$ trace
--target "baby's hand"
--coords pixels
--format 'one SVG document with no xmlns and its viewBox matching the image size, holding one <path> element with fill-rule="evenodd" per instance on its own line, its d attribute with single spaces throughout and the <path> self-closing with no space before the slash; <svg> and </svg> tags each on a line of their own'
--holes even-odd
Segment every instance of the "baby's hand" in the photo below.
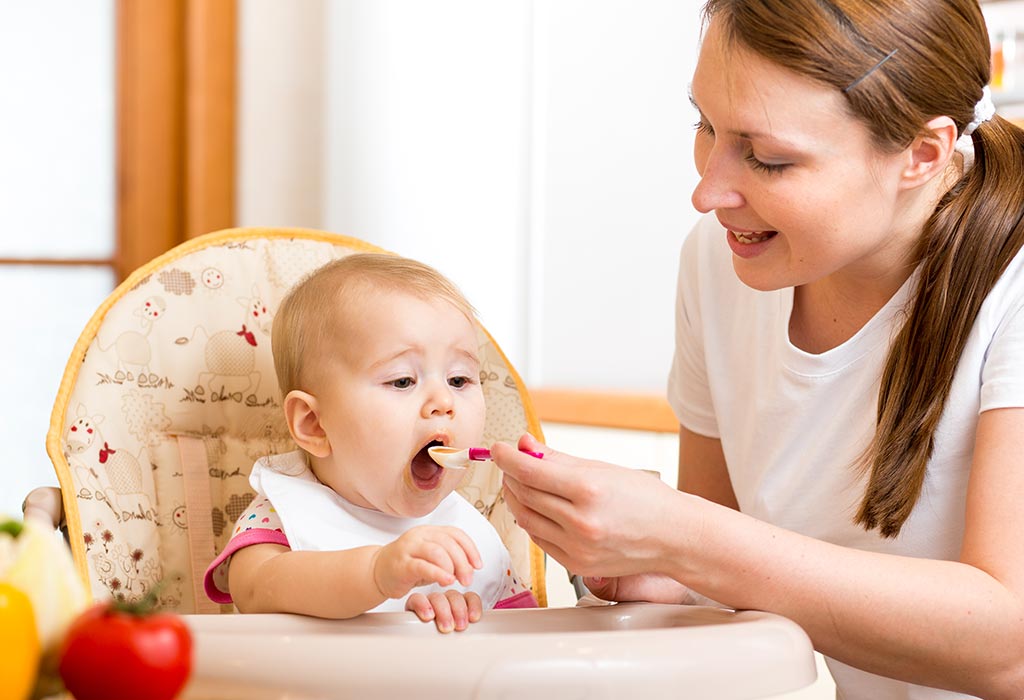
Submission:
<svg viewBox="0 0 1024 700">
<path fill-rule="evenodd" d="M 373 564 L 373 578 L 380 592 L 389 598 L 399 598 L 405 596 L 412 588 L 435 583 L 444 586 L 451 586 L 457 581 L 466 587 L 471 584 L 474 570 L 482 567 L 481 557 L 474 543 L 466 533 L 456 527 L 434 526 L 420 526 L 409 530 L 397 539 L 379 550 Z"/>
<path fill-rule="evenodd" d="M 482 617 L 482 603 L 479 595 L 474 592 L 461 593 L 455 590 L 449 590 L 442 592 L 434 592 L 429 594 L 415 593 L 409 597 L 406 603 L 406 609 L 414 612 L 422 621 L 427 622 L 433 619 L 439 632 L 446 633 L 465 630 L 469 623 L 477 622 Z"/>
</svg>

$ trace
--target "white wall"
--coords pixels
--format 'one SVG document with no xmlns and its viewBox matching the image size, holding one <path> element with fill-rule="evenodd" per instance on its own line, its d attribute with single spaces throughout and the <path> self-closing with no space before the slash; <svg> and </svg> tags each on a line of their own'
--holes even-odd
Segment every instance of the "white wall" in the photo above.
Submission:
<svg viewBox="0 0 1024 700">
<path fill-rule="evenodd" d="M 526 171 L 528 154 L 529 4 L 467 0 L 353 0 L 331 4 L 328 16 L 328 62 L 324 225 L 329 229 L 349 233 L 396 252 L 428 262 L 452 278 L 480 310 L 483 321 L 507 351 L 520 358 L 526 334 L 524 294 L 527 224 Z"/>
<path fill-rule="evenodd" d="M 530 384 L 662 390 L 671 352 L 675 261 L 680 240 L 695 218 L 688 199 L 695 180 L 687 87 L 696 54 L 698 19 L 696 5 L 668 0 L 561 0 L 550 2 L 481 2 L 477 0 L 340 0 L 282 4 L 267 0 L 242 2 L 240 225 L 306 225 L 349 234 L 437 266 L 460 285 L 480 311 L 485 324 Z"/>
<path fill-rule="evenodd" d="M 681 239 L 696 218 L 689 195 L 697 181 L 691 153 L 695 117 L 688 101 L 688 85 L 696 60 L 699 23 L 696 3 L 661 0 L 634 2 L 627 0 L 536 2 L 538 100 L 538 160 L 534 180 L 541 204 L 535 222 L 543 273 L 543 298 L 533 310 L 531 376 L 538 383 L 584 387 L 614 387 L 662 391 L 671 356 L 676 262 Z"/>
<path fill-rule="evenodd" d="M 237 157 L 238 225 L 280 226 L 322 228 L 325 101 L 325 0 L 306 0 L 296 3 L 283 3 L 278 0 L 242 0 L 239 15 L 238 153 Z"/>
<path fill-rule="evenodd" d="M 0 238 L 0 257 L 105 258 L 114 249 L 114 3 L 110 0 L 81 3 L 70 0 L 38 0 L 26 3 L 0 3 L 0 193 L 0 211 L 4 215 Z M 44 446 L 54 399 L 72 347 L 92 313 L 113 287 L 113 272 L 97 267 L 3 266 L 0 270 L 0 297 L 5 299 L 3 341 L 0 345 L 0 385 L 4 398 L 0 407 L 0 516 L 19 514 L 22 501 L 32 488 L 58 483 Z"/>
</svg>

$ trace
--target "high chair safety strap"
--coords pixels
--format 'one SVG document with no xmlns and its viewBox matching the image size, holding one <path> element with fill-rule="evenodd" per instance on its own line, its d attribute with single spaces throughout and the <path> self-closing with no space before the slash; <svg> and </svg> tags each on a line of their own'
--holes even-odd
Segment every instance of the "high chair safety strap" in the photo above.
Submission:
<svg viewBox="0 0 1024 700">
<path fill-rule="evenodd" d="M 206 596 L 203 584 L 205 570 L 215 556 L 214 532 L 212 518 L 212 505 L 209 488 L 209 465 L 205 443 L 202 439 L 178 434 L 177 441 L 181 461 L 187 518 L 187 532 L 195 612 L 204 614 L 220 612 L 220 607 Z"/>
</svg>

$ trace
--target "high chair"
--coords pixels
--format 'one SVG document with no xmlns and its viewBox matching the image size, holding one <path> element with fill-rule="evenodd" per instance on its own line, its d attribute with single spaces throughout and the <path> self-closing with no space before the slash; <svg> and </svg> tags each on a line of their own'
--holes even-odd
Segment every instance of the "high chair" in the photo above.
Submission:
<svg viewBox="0 0 1024 700">
<path fill-rule="evenodd" d="M 209 602 L 202 586 L 203 571 L 228 541 L 234 522 L 254 497 L 247 481 L 252 465 L 259 456 L 296 449 L 284 422 L 270 345 L 270 324 L 283 297 L 304 275 L 333 259 L 358 252 L 386 252 L 361 240 L 312 230 L 250 228 L 220 231 L 184 243 L 135 271 L 103 302 L 85 328 L 73 350 L 57 395 L 47 439 L 47 450 L 57 472 L 67 535 L 79 574 L 90 584 L 93 596 L 137 599 L 162 579 L 161 606 L 182 613 L 233 612 L 233 606 Z M 481 381 L 487 407 L 484 442 L 515 441 L 524 431 L 542 435 L 521 380 L 487 330 L 479 326 Z M 459 490 L 495 527 L 511 553 L 513 566 L 541 604 L 546 603 L 543 554 L 514 522 L 500 495 L 500 472 L 491 462 L 474 463 Z M 29 496 L 28 510 L 54 495 L 45 491 Z"/>
<path fill-rule="evenodd" d="M 795 623 L 770 613 L 677 605 L 592 603 L 578 607 L 490 611 L 463 632 L 444 636 L 409 613 L 373 613 L 342 621 L 294 615 L 210 615 L 235 611 L 206 599 L 202 573 L 228 541 L 233 523 L 253 498 L 246 476 L 258 457 L 295 449 L 283 419 L 269 343 L 270 322 L 284 295 L 304 275 L 334 258 L 358 252 L 384 252 L 363 241 L 311 230 L 250 228 L 216 232 L 182 244 L 137 270 L 102 303 L 75 344 L 59 389 L 46 445 L 61 487 L 38 489 L 27 497 L 24 516 L 64 523 L 76 567 L 96 598 L 140 598 L 161 580 L 160 605 L 182 614 L 194 637 L 193 670 L 183 700 L 328 697 L 393 698 L 617 697 L 746 699 L 772 696 L 807 685 L 816 678 L 813 651 L 805 633 Z M 480 326 L 481 376 L 486 405 L 485 442 L 517 440 L 524 430 L 543 437 L 526 389 L 494 339 Z M 501 496 L 499 470 L 490 462 L 474 463 L 458 490 L 491 521 L 511 553 L 513 565 L 543 607 L 547 604 L 543 554 L 516 523 Z"/>
</svg>

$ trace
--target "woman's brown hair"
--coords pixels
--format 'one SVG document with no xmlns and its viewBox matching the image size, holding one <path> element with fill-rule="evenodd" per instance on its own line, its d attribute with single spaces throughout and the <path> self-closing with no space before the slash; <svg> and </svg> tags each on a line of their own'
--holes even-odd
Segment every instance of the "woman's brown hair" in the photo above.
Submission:
<svg viewBox="0 0 1024 700">
<path fill-rule="evenodd" d="M 961 355 L 984 300 L 1024 242 L 1024 186 L 1024 131 L 998 116 L 978 126 L 972 135 L 975 163 L 940 200 L 920 235 L 918 288 L 906 310 L 906 320 L 893 341 L 882 374 L 877 406 L 876 432 L 863 460 L 869 482 L 854 521 L 869 530 L 877 528 L 884 537 L 896 537 L 920 496 L 937 430 Z M 869 128 L 881 152 L 897 152 L 908 147 L 934 116 L 953 118 L 960 134 L 971 120 L 990 76 L 990 46 L 982 12 L 976 0 L 706 0 L 704 20 L 719 22 L 729 40 L 784 68 L 844 92 L 851 115 Z"/>
</svg>

